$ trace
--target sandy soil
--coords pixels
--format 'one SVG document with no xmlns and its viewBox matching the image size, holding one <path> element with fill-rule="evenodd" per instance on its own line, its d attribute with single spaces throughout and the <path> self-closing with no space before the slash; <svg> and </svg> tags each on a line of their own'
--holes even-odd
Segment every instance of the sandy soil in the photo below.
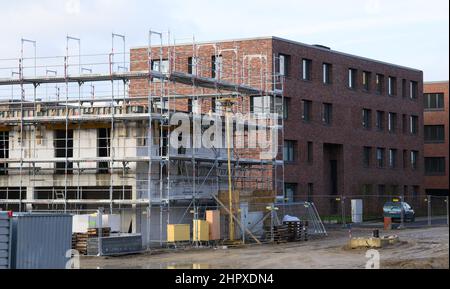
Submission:
<svg viewBox="0 0 450 289">
<path fill-rule="evenodd" d="M 349 238 L 347 230 L 334 230 L 329 232 L 329 236 L 318 240 L 311 240 L 307 242 L 276 245 L 254 245 L 242 248 L 194 249 L 184 249 L 147 253 L 137 255 L 117 257 L 82 257 L 81 262 L 81 268 L 101 268 L 108 269 L 131 268 L 150 269 L 171 268 L 188 269 L 192 268 L 205 269 L 300 269 L 306 269 L 346 268 L 351 269 L 364 268 L 367 261 L 365 249 L 359 250 L 351 250 L 345 247 Z M 411 229 L 388 232 L 399 235 L 401 242 L 380 250 L 381 262 L 381 269 L 408 268 L 449 268 L 449 227 Z M 356 229 L 352 231 L 354 237 L 362 236 L 366 237 L 371 235 L 371 229 Z"/>
</svg>

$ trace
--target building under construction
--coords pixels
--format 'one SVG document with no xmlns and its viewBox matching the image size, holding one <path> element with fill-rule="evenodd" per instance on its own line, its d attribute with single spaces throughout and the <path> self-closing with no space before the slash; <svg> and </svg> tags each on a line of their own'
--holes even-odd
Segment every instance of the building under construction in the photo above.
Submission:
<svg viewBox="0 0 450 289">
<path fill-rule="evenodd" d="M 238 42 L 177 44 L 177 40 L 166 34 L 149 31 L 147 47 L 126 50 L 125 36 L 113 33 L 111 50 L 104 54 L 84 54 L 81 50 L 81 40 L 71 36 L 66 37 L 66 56 L 42 57 L 36 55 L 37 42 L 23 39 L 20 59 L 1 59 L 0 100 L 0 209 L 17 211 L 64 211 L 82 214 L 102 208 L 109 214 L 121 214 L 121 232 L 142 234 L 144 244 L 162 244 L 166 239 L 167 224 L 191 223 L 193 219 L 204 218 L 206 208 L 224 210 L 225 223 L 230 221 L 229 213 L 240 216 L 242 211 L 258 213 L 258 222 L 263 223 L 268 204 L 273 204 L 279 196 L 284 197 L 283 175 L 284 171 L 282 142 L 283 138 L 283 76 L 275 63 L 278 58 L 268 54 L 264 47 L 241 47 Z M 258 110 L 258 124 L 275 135 L 275 153 L 268 157 L 261 157 L 261 149 L 245 146 L 256 136 L 249 132 L 254 124 L 245 117 L 233 117 L 237 115 L 246 116 Z M 173 114 L 185 112 L 193 124 L 198 117 L 204 121 L 190 132 L 190 146 L 174 148 L 172 134 L 176 127 L 171 121 Z M 215 120 L 223 125 L 215 134 L 224 136 L 223 146 L 204 147 L 193 144 Z M 243 142 L 243 148 L 230 149 L 230 143 Z M 230 233 L 225 225 L 223 234 L 225 239 Z M 238 135 L 237 128 L 244 126 L 244 131 Z"/>
</svg>

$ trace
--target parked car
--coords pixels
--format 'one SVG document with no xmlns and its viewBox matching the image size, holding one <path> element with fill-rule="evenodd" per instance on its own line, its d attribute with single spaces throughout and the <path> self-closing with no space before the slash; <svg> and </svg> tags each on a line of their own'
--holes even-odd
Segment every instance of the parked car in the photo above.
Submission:
<svg viewBox="0 0 450 289">
<path fill-rule="evenodd" d="M 402 211 L 402 207 L 403 207 L 404 213 L 404 221 L 408 221 L 414 222 L 415 220 L 415 212 L 409 204 L 405 202 L 386 202 L 383 208 L 384 213 L 384 217 L 391 217 L 393 221 L 396 220 L 401 220 Z"/>
</svg>

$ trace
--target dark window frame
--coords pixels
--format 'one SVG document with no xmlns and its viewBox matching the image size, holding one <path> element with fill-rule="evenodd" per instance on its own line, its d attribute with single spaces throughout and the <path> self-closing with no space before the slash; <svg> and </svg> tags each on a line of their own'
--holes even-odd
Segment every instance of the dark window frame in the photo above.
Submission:
<svg viewBox="0 0 450 289">
<path fill-rule="evenodd" d="M 425 157 L 425 175 L 428 176 L 445 176 L 446 174 L 446 157 Z M 436 161 L 438 161 L 437 165 Z"/>
<path fill-rule="evenodd" d="M 322 65 L 322 80 L 323 84 L 327 85 L 331 85 L 333 83 L 332 78 L 333 72 L 332 74 L 333 66 L 333 65 L 329 63 L 325 63 L 325 61 Z"/>
<path fill-rule="evenodd" d="M 389 96 L 396 96 L 397 94 L 397 78 L 393 76 L 389 76 L 388 79 L 388 91 L 387 91 Z"/>
<path fill-rule="evenodd" d="M 284 148 L 283 157 L 285 163 L 295 163 L 297 158 L 297 151 L 296 153 L 297 147 L 297 141 L 293 140 L 284 140 L 284 143 L 283 150 Z M 292 153 L 291 155 L 291 151 L 292 149 Z"/>
<path fill-rule="evenodd" d="M 313 102 L 310 100 L 305 100 L 305 99 L 301 101 L 302 103 L 302 119 L 304 122 L 308 122 L 308 123 L 312 121 L 312 112 Z"/>
<path fill-rule="evenodd" d="M 311 59 L 303 58 L 302 61 L 302 70 L 301 79 L 305 81 L 312 81 L 312 61 Z"/>
<path fill-rule="evenodd" d="M 372 164 L 372 147 L 368 147 L 367 146 L 363 147 L 363 167 L 368 168 L 370 168 Z"/>
<path fill-rule="evenodd" d="M 385 112 L 383 111 L 376 111 L 376 127 L 378 131 L 384 131 L 385 127 Z"/>
<path fill-rule="evenodd" d="M 348 71 L 348 81 L 347 85 L 349 89 L 354 90 L 358 89 L 357 88 L 357 80 L 358 70 L 354 68 L 349 68 Z"/>
<path fill-rule="evenodd" d="M 424 93 L 424 110 L 427 111 L 441 111 L 445 110 L 445 98 L 444 93 Z"/>
<path fill-rule="evenodd" d="M 307 142 L 307 163 L 309 164 L 313 164 L 314 158 L 314 147 L 313 142 L 309 142 L 311 141 Z"/>
<path fill-rule="evenodd" d="M 331 126 L 333 123 L 333 104 L 331 103 L 323 103 L 322 117 L 322 121 L 324 125 Z"/>
<path fill-rule="evenodd" d="M 376 149 L 376 153 L 377 167 L 380 168 L 385 168 L 386 148 L 378 148 Z M 381 153 L 381 157 L 380 159 L 380 155 Z"/>
<path fill-rule="evenodd" d="M 441 124 L 443 125 L 425 125 L 424 128 L 424 135 L 425 143 L 445 143 L 445 125 Z"/>
<path fill-rule="evenodd" d="M 362 114 L 362 125 L 364 129 L 370 130 L 372 126 L 372 110 L 370 109 L 363 109 Z"/>
<path fill-rule="evenodd" d="M 371 90 L 371 75 L 372 73 L 368 71 L 363 71 L 362 76 L 363 80 L 362 83 L 363 87 L 363 91 L 368 92 Z"/>
<path fill-rule="evenodd" d="M 379 74 L 376 74 L 376 93 L 380 95 L 383 95 L 384 85 L 385 87 L 385 81 L 384 76 L 385 75 L 377 73 Z"/>
</svg>

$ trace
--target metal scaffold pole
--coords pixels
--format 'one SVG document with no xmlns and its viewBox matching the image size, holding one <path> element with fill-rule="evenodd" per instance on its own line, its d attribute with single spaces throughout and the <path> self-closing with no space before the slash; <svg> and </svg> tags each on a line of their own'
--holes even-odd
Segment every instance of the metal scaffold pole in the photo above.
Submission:
<svg viewBox="0 0 450 289">
<path fill-rule="evenodd" d="M 8 205 L 17 203 L 21 209 L 25 206 L 39 210 L 44 205 L 49 209 L 80 212 L 102 206 L 108 215 L 117 210 L 127 219 L 132 218 L 126 231 L 141 232 L 149 249 L 152 242 L 166 245 L 165 226 L 178 220 L 178 207 L 184 208 L 188 201 L 193 213 L 188 219 L 205 220 L 205 211 L 225 205 L 229 216 L 229 240 L 237 240 L 237 225 L 241 226 L 243 242 L 251 240 L 240 209 L 245 207 L 244 196 L 252 201 L 267 197 L 274 198 L 281 191 L 282 161 L 279 154 L 265 159 L 259 159 L 251 149 L 237 147 L 237 142 L 249 142 L 248 130 L 263 124 L 265 129 L 275 129 L 282 133 L 283 120 L 273 114 L 265 114 L 260 124 L 249 116 L 251 97 L 262 98 L 259 108 L 267 112 L 282 112 L 283 93 L 276 87 L 281 78 L 271 75 L 270 58 L 258 49 L 250 55 L 240 53 L 239 42 L 197 44 L 192 36 L 193 45 L 177 44 L 169 31 L 165 45 L 166 34 L 150 30 L 147 49 L 138 48 L 131 50 L 128 64 L 125 36 L 113 32 L 111 49 L 103 54 L 81 54 L 81 39 L 66 35 L 65 52 L 62 56 L 36 57 L 36 42 L 22 39 L 21 57 L 18 62 L 18 73 L 13 71 L 10 79 L 0 78 L 0 86 L 11 86 L 6 100 L 0 96 L 0 106 L 8 111 L 0 111 L 0 125 L 10 129 L 17 144 L 10 150 L 16 150 L 0 162 L 9 165 L 7 180 L 15 178 L 19 186 L 20 195 L 25 191 L 27 199 L 10 200 L 11 188 L 6 188 Z M 192 125 L 190 133 L 192 148 L 173 149 L 171 135 L 176 126 L 170 126 L 170 118 L 178 112 L 188 112 L 190 119 L 200 119 L 200 123 Z M 227 147 L 220 146 L 204 147 L 202 136 L 212 119 L 226 125 L 225 135 Z M 35 46 L 34 65 L 30 66 L 24 54 L 24 44 L 29 42 Z M 14 99 L 15 88 L 20 87 L 20 99 Z M 242 137 L 237 135 L 237 126 L 246 130 Z M 129 208 L 132 214 L 123 213 Z"/>
</svg>

